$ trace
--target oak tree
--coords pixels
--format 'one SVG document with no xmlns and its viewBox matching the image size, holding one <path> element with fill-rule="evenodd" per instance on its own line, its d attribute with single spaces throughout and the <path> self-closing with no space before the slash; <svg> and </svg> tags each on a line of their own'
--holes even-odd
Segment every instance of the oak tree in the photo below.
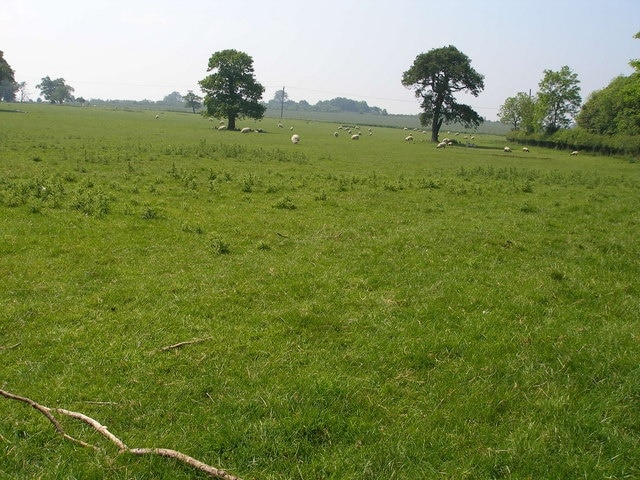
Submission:
<svg viewBox="0 0 640 480">
<path fill-rule="evenodd" d="M 228 49 L 214 53 L 209 59 L 207 72 L 213 72 L 198 83 L 205 94 L 204 101 L 205 110 L 204 116 L 223 117 L 228 119 L 227 129 L 232 130 L 236 129 L 236 120 L 245 117 L 259 119 L 263 117 L 266 107 L 260 101 L 265 90 L 264 86 L 257 82 L 254 75 L 253 60 L 248 54 L 232 49 Z"/>
</svg>

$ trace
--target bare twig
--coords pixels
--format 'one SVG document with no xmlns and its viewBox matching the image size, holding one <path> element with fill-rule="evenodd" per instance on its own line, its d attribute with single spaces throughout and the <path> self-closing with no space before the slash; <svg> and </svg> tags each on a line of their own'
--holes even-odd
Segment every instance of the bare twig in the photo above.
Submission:
<svg viewBox="0 0 640 480">
<path fill-rule="evenodd" d="M 0 346 L 0 350 L 8 350 L 13 349 L 21 345 L 21 342 L 18 342 L 18 343 L 8 346 Z"/>
<path fill-rule="evenodd" d="M 160 349 L 160 351 L 165 351 L 173 349 L 176 349 L 186 345 L 194 344 L 204 342 L 214 337 L 205 337 L 207 338 L 195 339 L 193 340 L 180 342 L 176 344 L 167 346 Z"/>
<path fill-rule="evenodd" d="M 94 419 L 81 413 L 59 408 L 53 409 L 42 405 L 26 397 L 19 396 L 0 389 L 0 395 L 10 399 L 16 400 L 27 404 L 40 412 L 53 424 L 57 432 L 67 439 L 83 446 L 99 450 L 97 446 L 92 445 L 67 435 L 61 425 L 51 412 L 55 412 L 81 421 L 87 424 L 111 442 L 117 446 L 121 453 L 130 453 L 136 455 L 149 455 L 149 454 L 172 458 L 178 460 L 215 478 L 223 480 L 240 480 L 239 478 L 225 471 L 206 464 L 194 458 L 175 450 L 160 448 L 130 448 L 119 438 L 108 431 L 107 427 L 103 425 Z M 193 342 L 182 342 L 185 343 L 195 343 Z"/>
</svg>

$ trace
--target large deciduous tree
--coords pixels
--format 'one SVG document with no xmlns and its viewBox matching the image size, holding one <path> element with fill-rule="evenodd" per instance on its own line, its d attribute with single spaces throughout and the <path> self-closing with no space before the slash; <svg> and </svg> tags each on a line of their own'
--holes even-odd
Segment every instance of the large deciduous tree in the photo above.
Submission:
<svg viewBox="0 0 640 480">
<path fill-rule="evenodd" d="M 0 50 L 0 101 L 7 101 L 5 102 L 15 101 L 16 96 L 16 92 L 19 88 L 19 86 L 16 82 L 14 76 L 14 71 L 3 57 L 3 52 Z"/>
<path fill-rule="evenodd" d="M 459 122 L 468 127 L 479 125 L 484 119 L 469 106 L 457 102 L 454 95 L 459 92 L 467 92 L 476 97 L 484 88 L 484 77 L 473 69 L 469 58 L 452 45 L 432 50 L 426 53 L 419 54 L 410 68 L 402 74 L 402 84 L 406 87 L 414 89 L 416 97 L 421 99 L 420 105 L 423 111 L 420 116 L 420 121 L 423 126 L 431 125 L 431 138 L 432 142 L 438 142 L 438 135 L 443 122 L 450 123 Z"/>
<path fill-rule="evenodd" d="M 64 79 L 60 78 L 53 80 L 48 76 L 41 79 L 41 83 L 35 86 L 42 92 L 42 96 L 48 101 L 52 103 L 58 103 L 62 104 L 66 101 L 73 101 L 73 96 L 74 88 L 66 84 Z"/>
<path fill-rule="evenodd" d="M 204 116 L 223 117 L 228 119 L 227 129 L 232 130 L 236 129 L 236 120 L 245 117 L 261 119 L 267 107 L 260 102 L 265 89 L 254 77 L 253 59 L 248 54 L 231 49 L 215 52 L 209 59 L 207 71 L 212 73 L 199 82 L 202 90 L 205 94 L 204 103 L 206 109 Z"/>
<path fill-rule="evenodd" d="M 541 111 L 543 125 L 547 132 L 552 133 L 561 128 L 567 128 L 571 126 L 574 118 L 579 111 L 581 103 L 581 99 L 579 81 L 576 73 L 572 72 L 568 66 L 564 66 L 558 71 L 544 70 L 544 78 L 539 82 L 538 105 Z"/>
</svg>

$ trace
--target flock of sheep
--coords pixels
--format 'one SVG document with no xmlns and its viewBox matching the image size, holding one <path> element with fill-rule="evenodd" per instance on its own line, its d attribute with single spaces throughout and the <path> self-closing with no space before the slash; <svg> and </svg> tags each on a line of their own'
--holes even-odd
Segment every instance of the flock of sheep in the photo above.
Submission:
<svg viewBox="0 0 640 480">
<path fill-rule="evenodd" d="M 359 140 L 363 134 L 361 130 L 357 125 L 351 126 L 340 125 L 333 134 L 336 138 L 340 136 L 340 131 L 344 131 L 351 140 Z M 450 138 L 445 138 L 435 146 L 439 149 L 454 145 L 454 143 Z M 241 133 L 249 133 L 253 132 L 260 133 L 264 133 L 263 129 L 253 129 L 245 127 L 240 130 Z M 297 134 L 293 134 L 290 139 L 293 145 L 300 143 L 300 136 Z M 410 133 L 403 139 L 409 143 L 414 141 L 413 133 Z M 460 144 L 468 147 L 476 147 L 475 143 L 467 141 Z M 226 130 L 227 128 L 222 120 L 216 130 Z M 506 153 L 511 153 L 512 149 L 507 145 L 502 149 Z M 529 147 L 522 147 L 522 153 L 530 153 Z M 368 128 L 368 135 L 372 137 L 373 133 L 371 128 Z M 578 155 L 579 151 L 572 151 L 570 155 L 573 156 Z M 277 124 L 277 128 L 285 128 L 281 122 Z M 293 131 L 295 127 L 291 126 L 289 130 Z M 474 140 L 475 136 L 471 136 L 469 140 Z M 467 140 L 469 136 L 462 137 Z M 409 130 L 406 126 L 403 130 Z M 455 133 L 456 137 L 460 133 Z M 421 133 L 428 133 L 424 131 Z"/>
</svg>

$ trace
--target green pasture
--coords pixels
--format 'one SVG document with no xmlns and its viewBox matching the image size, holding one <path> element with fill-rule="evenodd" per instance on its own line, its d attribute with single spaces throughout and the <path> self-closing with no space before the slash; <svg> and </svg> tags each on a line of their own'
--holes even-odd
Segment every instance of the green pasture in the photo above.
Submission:
<svg viewBox="0 0 640 480">
<path fill-rule="evenodd" d="M 266 132 L 245 134 L 214 129 L 219 123 L 186 113 L 38 105 L 1 105 L 0 121 L 0 388 L 46 405 L 81 412 L 101 422 L 130 447 L 168 447 L 247 479 L 481 479 L 640 478 L 640 164 L 623 159 L 532 148 L 527 155 L 516 145 L 506 154 L 504 136 L 443 133 L 457 144 L 439 150 L 418 130 L 410 143 L 404 129 L 361 126 L 362 137 L 355 142 L 335 123 L 277 119 L 237 122 Z M 64 440 L 42 414 L 23 403 L 0 397 L 0 479 L 205 479 L 204 474 L 171 459 L 120 454 L 115 446 L 73 419 L 61 419 L 68 433 L 100 447 L 99 452 Z M 290 143 L 292 132 L 302 137 L 298 146 Z"/>
</svg>

